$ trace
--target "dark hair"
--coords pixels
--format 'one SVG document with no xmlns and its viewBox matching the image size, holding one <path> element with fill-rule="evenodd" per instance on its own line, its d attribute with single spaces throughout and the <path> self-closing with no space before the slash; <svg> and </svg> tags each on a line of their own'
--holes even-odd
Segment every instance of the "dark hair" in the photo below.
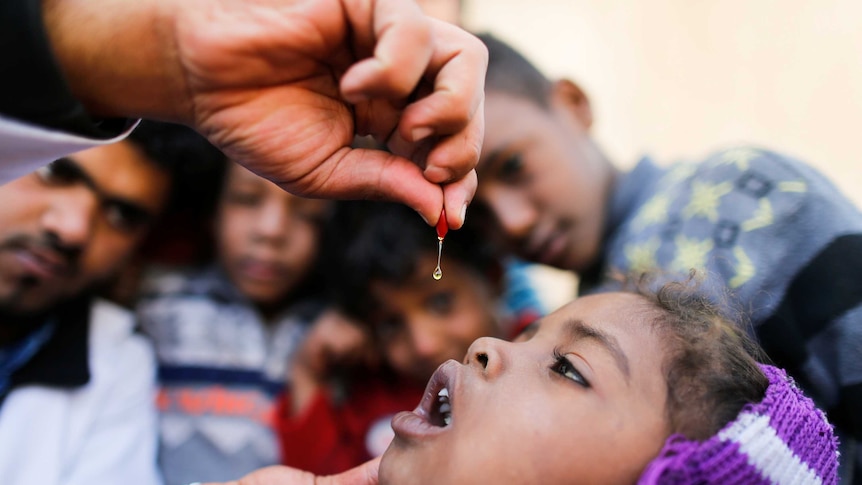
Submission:
<svg viewBox="0 0 862 485">
<path fill-rule="evenodd" d="M 372 282 L 383 282 L 395 285 L 402 284 L 414 276 L 420 256 L 437 256 L 437 239 L 435 229 L 427 225 L 415 211 L 401 204 L 370 201 L 339 201 L 324 233 L 323 265 L 328 287 L 336 304 L 348 314 L 361 320 L 365 319 L 375 310 L 369 289 Z M 460 263 L 495 281 L 502 277 L 500 254 L 469 224 L 456 231 L 449 231 L 445 238 L 443 253 L 444 258 Z"/>
<path fill-rule="evenodd" d="M 552 85 L 549 79 L 521 54 L 513 48 L 501 40 L 488 33 L 481 33 L 476 36 L 484 43 L 488 50 L 489 59 L 485 83 L 485 90 L 499 92 L 531 101 L 544 108 L 549 107 L 549 97 Z"/>
<path fill-rule="evenodd" d="M 146 120 L 142 120 L 129 136 L 128 140 L 144 153 L 148 159 L 152 161 L 171 175 L 174 183 L 172 202 L 188 205 L 200 204 L 203 196 L 212 197 L 212 187 L 221 177 L 227 158 L 205 138 L 194 130 L 183 125 Z"/>
<path fill-rule="evenodd" d="M 142 120 L 138 125 L 129 135 L 127 139 L 134 144 L 152 160 L 160 166 L 167 168 L 178 166 L 185 163 L 195 163 L 201 156 L 209 150 L 219 153 L 207 140 L 192 129 L 182 125 L 171 123 L 146 120 Z"/>
<path fill-rule="evenodd" d="M 663 284 L 657 291 L 650 290 L 658 279 L 654 274 L 641 275 L 634 283 L 636 292 L 646 298 L 657 312 L 651 322 L 664 336 L 665 347 L 669 355 L 664 364 L 667 386 L 667 413 L 672 431 L 695 440 L 703 440 L 712 436 L 737 416 L 744 405 L 762 401 L 769 382 L 756 362 L 765 360 L 765 356 L 759 347 L 744 331 L 745 322 L 740 315 L 733 316 L 702 292 L 696 275 L 693 271 L 688 279 Z"/>
<path fill-rule="evenodd" d="M 207 227 L 214 209 L 226 168 L 227 158 L 204 137 L 189 127 L 171 123 L 143 120 L 129 135 L 128 140 L 150 160 L 171 176 L 171 189 L 162 219 L 156 222 L 142 249 L 149 259 L 162 263 L 198 263 L 210 259 L 211 251 Z"/>
</svg>

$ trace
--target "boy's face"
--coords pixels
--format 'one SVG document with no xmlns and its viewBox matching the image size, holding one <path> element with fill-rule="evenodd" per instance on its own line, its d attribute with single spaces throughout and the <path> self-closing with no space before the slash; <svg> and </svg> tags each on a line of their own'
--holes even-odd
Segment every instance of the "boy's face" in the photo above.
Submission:
<svg viewBox="0 0 862 485">
<path fill-rule="evenodd" d="M 61 301 L 75 296 L 112 275 L 132 252 L 165 202 L 171 179 L 165 171 L 149 160 L 129 140 L 87 150 L 56 161 L 37 171 L 0 187 L 0 310 L 24 315 L 48 310 Z"/>
<path fill-rule="evenodd" d="M 580 272 L 592 266 L 599 253 L 611 172 L 610 166 L 596 148 L 588 133 L 588 121 L 584 117 L 586 98 L 572 99 L 558 88 L 551 96 L 551 107 L 544 108 L 526 99 L 492 91 L 487 92 L 485 106 L 486 126 L 484 142 L 478 168 L 479 182 L 476 200 L 490 210 L 500 233 L 520 256 L 528 260 Z M 570 83 L 563 86 L 575 87 Z"/>
<path fill-rule="evenodd" d="M 665 350 L 648 322 L 652 315 L 645 299 L 636 295 L 615 293 L 582 297 L 540 321 L 515 343 L 489 338 L 478 339 L 468 351 L 463 363 L 447 360 L 430 380 L 422 402 L 414 412 L 398 414 L 392 421 L 395 437 L 380 465 L 380 483 L 475 483 L 479 476 L 483 483 L 634 483 L 645 465 L 658 453 L 671 430 L 665 416 L 666 382 L 662 367 Z M 441 409 L 441 389 L 449 393 Z M 452 411 L 444 418 L 447 405 Z"/>
<path fill-rule="evenodd" d="M 439 365 L 448 359 L 460 358 L 475 339 L 485 336 L 497 336 L 499 332 L 496 321 L 494 292 L 490 281 L 482 278 L 462 263 L 446 258 L 442 260 L 443 277 L 438 282 L 431 277 L 437 258 L 427 255 L 419 258 L 416 272 L 405 284 L 396 285 L 380 282 L 371 282 L 371 294 L 377 303 L 379 310 L 371 319 L 388 363 L 394 370 L 419 382 L 425 382 Z"/>
<path fill-rule="evenodd" d="M 316 257 L 319 237 L 320 221 L 328 207 L 328 201 L 305 199 L 291 195 L 271 182 L 265 180 L 237 164 L 230 163 L 220 199 L 216 223 L 216 234 L 220 261 L 232 282 L 246 297 L 257 304 L 268 305 L 278 304 L 307 274 Z"/>
</svg>

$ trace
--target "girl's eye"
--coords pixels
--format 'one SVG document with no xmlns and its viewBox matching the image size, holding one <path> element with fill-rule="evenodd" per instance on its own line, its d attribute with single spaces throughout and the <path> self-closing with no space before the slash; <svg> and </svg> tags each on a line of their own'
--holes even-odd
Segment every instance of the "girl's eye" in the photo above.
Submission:
<svg viewBox="0 0 862 485">
<path fill-rule="evenodd" d="M 292 202 L 295 206 L 295 212 L 298 218 L 314 224 L 322 224 L 325 220 L 328 207 L 327 205 L 323 204 L 318 200 L 308 200 L 297 198 Z"/>
<path fill-rule="evenodd" d="M 554 350 L 554 363 L 551 368 L 552 371 L 557 373 L 566 378 L 571 380 L 584 387 L 590 387 L 590 384 L 586 380 L 568 359 L 558 351 Z"/>
<path fill-rule="evenodd" d="M 261 196 L 255 192 L 243 191 L 230 191 L 225 194 L 225 201 L 230 204 L 244 206 L 255 206 L 259 204 L 261 200 Z"/>
<path fill-rule="evenodd" d="M 507 182 L 514 182 L 524 175 L 524 164 L 520 154 L 513 154 L 504 160 L 500 165 L 498 172 L 499 178 Z"/>
<path fill-rule="evenodd" d="M 455 295 L 450 292 L 438 292 L 440 293 L 435 293 L 426 298 L 425 303 L 425 307 L 431 312 L 438 315 L 447 315 L 452 312 L 455 301 Z"/>
</svg>

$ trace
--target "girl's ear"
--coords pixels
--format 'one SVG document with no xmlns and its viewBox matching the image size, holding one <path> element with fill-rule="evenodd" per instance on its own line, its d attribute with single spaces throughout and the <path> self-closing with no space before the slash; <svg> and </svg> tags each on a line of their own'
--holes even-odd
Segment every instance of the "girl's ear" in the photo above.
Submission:
<svg viewBox="0 0 862 485">
<path fill-rule="evenodd" d="M 593 116 L 591 106 L 588 98 L 584 91 L 573 81 L 566 79 L 561 79 L 554 82 L 551 95 L 553 102 L 559 103 L 566 109 L 570 111 L 586 130 L 590 129 L 593 122 Z"/>
</svg>

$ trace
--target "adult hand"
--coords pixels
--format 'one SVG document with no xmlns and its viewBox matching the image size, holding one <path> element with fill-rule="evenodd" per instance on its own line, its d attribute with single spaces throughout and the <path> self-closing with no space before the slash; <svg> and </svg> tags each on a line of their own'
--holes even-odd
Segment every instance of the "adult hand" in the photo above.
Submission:
<svg viewBox="0 0 862 485">
<path fill-rule="evenodd" d="M 221 485 L 376 485 L 378 481 L 378 470 L 380 458 L 379 457 L 341 474 L 327 477 L 317 477 L 311 473 L 283 466 L 274 466 L 260 469 L 236 481 L 226 483 Z"/>
<path fill-rule="evenodd" d="M 459 28 L 424 16 L 414 3 L 401 0 L 141 0 L 133 3 L 126 0 L 43 0 L 49 36 L 74 92 L 93 114 L 152 117 L 185 123 L 196 128 L 233 159 L 298 195 L 332 198 L 370 198 L 400 201 L 412 207 L 434 225 L 444 204 L 450 227 L 461 227 L 465 210 L 476 189 L 475 167 L 483 140 L 483 87 L 487 53 L 479 41 Z M 370 134 L 387 144 L 393 154 L 375 150 L 349 148 L 355 134 Z M 87 25 L 87 36 L 80 35 L 80 26 Z"/>
</svg>

